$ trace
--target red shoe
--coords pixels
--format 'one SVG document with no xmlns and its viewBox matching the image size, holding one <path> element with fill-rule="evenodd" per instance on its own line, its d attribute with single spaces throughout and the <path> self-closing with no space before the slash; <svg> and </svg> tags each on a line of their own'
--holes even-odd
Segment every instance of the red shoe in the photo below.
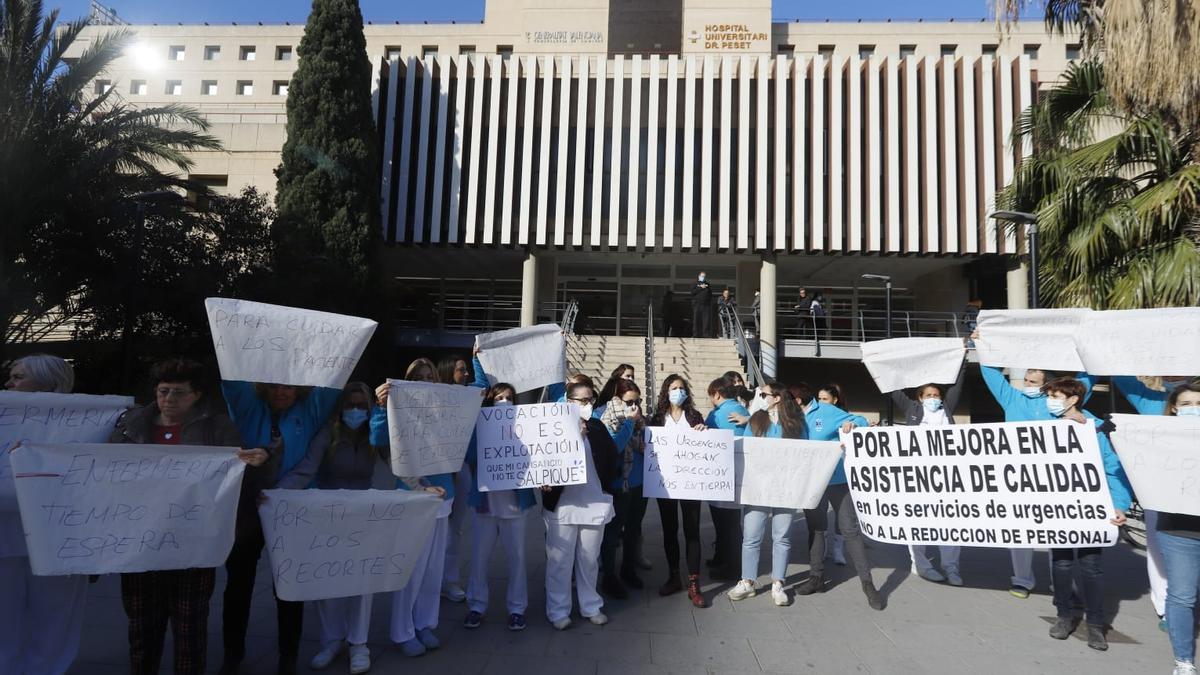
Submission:
<svg viewBox="0 0 1200 675">
<path fill-rule="evenodd" d="M 689 579 L 687 589 L 688 596 L 694 606 L 698 608 L 706 608 L 708 604 L 701 592 L 699 588 L 698 575 L 689 575 Z"/>
</svg>

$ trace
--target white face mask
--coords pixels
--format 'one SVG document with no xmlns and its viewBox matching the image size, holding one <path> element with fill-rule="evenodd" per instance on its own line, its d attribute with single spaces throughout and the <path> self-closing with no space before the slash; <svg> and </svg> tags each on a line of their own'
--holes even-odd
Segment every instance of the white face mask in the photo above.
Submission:
<svg viewBox="0 0 1200 675">
<path fill-rule="evenodd" d="M 1055 417 L 1060 417 L 1065 413 L 1067 408 L 1065 403 L 1065 399 L 1055 398 L 1047 398 L 1046 403 L 1048 411 Z"/>
<path fill-rule="evenodd" d="M 922 403 L 926 411 L 931 412 L 936 412 L 941 410 L 943 406 L 942 400 L 938 398 L 927 398 L 922 401 Z"/>
<path fill-rule="evenodd" d="M 750 403 L 748 410 L 751 414 L 768 409 L 769 405 L 766 399 L 759 395 L 762 390 L 758 389 Z"/>
<path fill-rule="evenodd" d="M 1177 415 L 1189 417 L 1195 416 L 1200 417 L 1200 406 L 1189 406 L 1177 408 Z"/>
<path fill-rule="evenodd" d="M 698 278 L 698 279 L 700 283 L 704 283 L 706 280 L 706 276 L 704 275 L 700 275 Z"/>
<path fill-rule="evenodd" d="M 511 406 L 513 405 L 511 401 L 504 399 L 497 399 L 493 401 L 493 406 L 500 407 L 507 406 Z"/>
<path fill-rule="evenodd" d="M 1024 395 L 1030 398 L 1036 398 L 1043 395 L 1041 391 L 1040 387 L 1025 387 L 1023 390 Z"/>
<path fill-rule="evenodd" d="M 688 394 L 686 389 L 671 389 L 668 394 L 669 401 L 672 405 L 681 406 L 688 400 Z"/>
<path fill-rule="evenodd" d="M 588 403 L 590 404 L 582 405 L 577 404 L 580 419 L 586 421 L 592 417 L 593 409 L 593 404 Z"/>
</svg>

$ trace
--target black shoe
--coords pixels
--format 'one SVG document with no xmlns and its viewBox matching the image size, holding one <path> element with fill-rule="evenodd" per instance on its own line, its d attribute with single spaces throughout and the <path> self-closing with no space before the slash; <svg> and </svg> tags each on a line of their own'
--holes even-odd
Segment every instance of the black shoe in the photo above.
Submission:
<svg viewBox="0 0 1200 675">
<path fill-rule="evenodd" d="M 1088 624 L 1087 630 L 1088 644 L 1089 648 L 1100 651 L 1105 651 L 1109 648 L 1105 633 L 1105 627 L 1101 625 Z"/>
<path fill-rule="evenodd" d="M 613 599 L 625 599 L 629 597 L 628 591 L 615 574 L 605 574 L 601 583 L 601 588 L 604 594 Z"/>
<path fill-rule="evenodd" d="M 629 588 L 640 590 L 644 588 L 644 584 L 638 576 L 635 570 L 631 568 L 622 569 L 620 576 L 620 580 Z"/>
<path fill-rule="evenodd" d="M 1078 625 L 1079 621 L 1077 618 L 1069 617 L 1058 617 L 1056 621 L 1049 630 L 1049 636 L 1058 640 L 1065 640 L 1072 634 Z"/>
<path fill-rule="evenodd" d="M 823 575 L 811 575 L 795 587 L 795 594 L 805 596 L 817 593 L 823 593 L 825 590 Z"/>
<path fill-rule="evenodd" d="M 875 587 L 872 581 L 868 580 L 861 581 L 863 591 L 867 598 L 869 606 L 873 609 L 880 611 L 884 609 L 886 605 L 885 600 Z"/>
</svg>

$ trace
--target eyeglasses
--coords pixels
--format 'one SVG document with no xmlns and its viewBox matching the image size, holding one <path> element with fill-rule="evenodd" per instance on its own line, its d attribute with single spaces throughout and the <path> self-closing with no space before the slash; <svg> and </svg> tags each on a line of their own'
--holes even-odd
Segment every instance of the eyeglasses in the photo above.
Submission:
<svg viewBox="0 0 1200 675">
<path fill-rule="evenodd" d="M 183 389 L 165 388 L 166 387 L 156 389 L 156 393 L 157 397 L 166 399 L 173 397 L 178 398 L 187 396 L 192 394 L 195 392 L 190 389 Z"/>
<path fill-rule="evenodd" d="M 595 397 L 575 398 L 568 397 L 567 400 L 582 404 L 590 404 L 595 402 Z"/>
<path fill-rule="evenodd" d="M 759 397 L 764 399 L 773 397 L 777 397 L 779 395 L 766 392 L 759 392 Z"/>
<path fill-rule="evenodd" d="M 642 398 L 635 398 L 637 399 L 629 400 L 624 400 L 625 404 L 630 404 L 640 406 L 642 402 Z"/>
</svg>

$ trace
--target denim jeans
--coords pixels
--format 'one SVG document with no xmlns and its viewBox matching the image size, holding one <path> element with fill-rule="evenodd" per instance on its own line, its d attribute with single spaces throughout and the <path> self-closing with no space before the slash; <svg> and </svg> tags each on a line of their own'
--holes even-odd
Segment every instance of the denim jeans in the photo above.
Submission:
<svg viewBox="0 0 1200 675">
<path fill-rule="evenodd" d="M 1200 539 L 1181 537 L 1161 532 L 1156 532 L 1165 567 L 1167 579 L 1166 614 L 1168 633 L 1176 661 L 1195 663 L 1195 629 L 1198 586 L 1200 582 Z"/>
<path fill-rule="evenodd" d="M 790 548 L 789 533 L 795 511 L 786 509 L 752 506 L 746 506 L 744 510 L 743 521 L 742 558 L 742 579 L 757 580 L 762 542 L 768 519 L 771 523 L 772 553 L 771 575 L 773 580 L 785 580 Z"/>
<path fill-rule="evenodd" d="M 1101 626 L 1105 625 L 1104 610 L 1103 569 L 1101 561 L 1102 549 L 1097 547 L 1070 549 L 1052 549 L 1051 553 L 1054 590 L 1053 603 L 1057 610 L 1057 617 L 1071 617 L 1075 615 L 1073 572 L 1077 562 L 1080 572 L 1086 620 L 1089 625 Z"/>
</svg>

